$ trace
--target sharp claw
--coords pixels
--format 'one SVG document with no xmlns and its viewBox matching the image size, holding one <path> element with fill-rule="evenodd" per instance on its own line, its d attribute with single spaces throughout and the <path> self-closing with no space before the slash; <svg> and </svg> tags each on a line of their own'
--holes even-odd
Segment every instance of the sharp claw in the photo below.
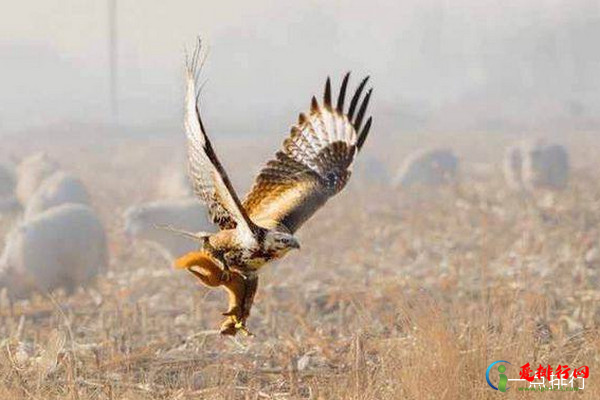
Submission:
<svg viewBox="0 0 600 400">
<path fill-rule="evenodd" d="M 245 327 L 245 321 L 240 319 L 234 315 L 230 315 L 223 323 L 221 326 L 220 333 L 226 335 L 235 336 L 238 331 L 242 333 L 247 336 L 255 336 Z"/>
<path fill-rule="evenodd" d="M 222 325 L 220 329 L 220 332 L 222 335 L 235 336 L 237 332 L 237 328 L 236 330 L 235 325 L 231 320 L 226 320 Z"/>
<path fill-rule="evenodd" d="M 247 336 L 254 336 L 246 327 L 243 321 L 237 321 L 235 324 L 235 329 L 240 331 Z"/>
</svg>

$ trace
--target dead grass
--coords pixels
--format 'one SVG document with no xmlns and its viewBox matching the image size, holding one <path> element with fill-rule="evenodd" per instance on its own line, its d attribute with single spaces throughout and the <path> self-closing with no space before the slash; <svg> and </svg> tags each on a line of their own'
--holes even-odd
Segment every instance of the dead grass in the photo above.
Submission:
<svg viewBox="0 0 600 400">
<path fill-rule="evenodd" d="M 170 268 L 152 249 L 142 244 L 127 245 L 120 233 L 120 212 L 130 203 L 150 198 L 154 172 L 167 154 L 174 155 L 175 147 L 157 139 L 149 144 L 121 142 L 97 148 L 81 145 L 79 155 L 62 162 L 84 178 L 110 234 L 113 257 L 110 274 L 100 279 L 96 287 L 68 297 L 61 293 L 38 295 L 16 306 L 12 315 L 4 302 L 0 312 L 0 399 L 65 399 L 445 399 L 526 398 L 543 394 L 494 392 L 485 383 L 485 368 L 496 359 L 510 360 L 514 364 L 589 365 L 591 373 L 583 393 L 551 393 L 552 398 L 600 398 L 600 387 L 595 376 L 600 366 L 598 270 L 600 266 L 600 186 L 598 174 L 577 170 L 569 192 L 523 197 L 507 193 L 496 176 L 484 182 L 466 180 L 461 185 L 434 192 L 404 192 L 354 183 L 299 233 L 304 249 L 265 270 L 248 327 L 256 337 L 225 338 L 216 333 L 226 301 L 223 293 L 198 286 L 193 278 Z M 68 151 L 58 147 L 50 149 L 57 157 Z M 226 165 L 248 162 L 242 157 Z"/>
</svg>

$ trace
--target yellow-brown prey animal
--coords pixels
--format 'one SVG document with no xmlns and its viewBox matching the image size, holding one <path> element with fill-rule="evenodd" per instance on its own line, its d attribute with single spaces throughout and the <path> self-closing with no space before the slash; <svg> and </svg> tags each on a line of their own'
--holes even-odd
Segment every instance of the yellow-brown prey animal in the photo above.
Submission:
<svg viewBox="0 0 600 400">
<path fill-rule="evenodd" d="M 293 233 L 332 197 L 342 190 L 350 178 L 352 163 L 367 138 L 372 122 L 371 116 L 363 123 L 371 95 L 371 88 L 362 96 L 368 77 L 362 80 L 351 99 L 347 111 L 344 106 L 349 73 L 344 76 L 336 103 L 332 103 L 331 81 L 327 78 L 322 105 L 313 96 L 309 112 L 300 114 L 298 121 L 292 128 L 280 151 L 262 168 L 244 202 L 240 200 L 216 154 L 206 132 L 199 110 L 198 72 L 200 42 L 193 55 L 186 64 L 185 129 L 188 142 L 189 173 L 195 193 L 207 206 L 213 222 L 219 226 L 220 231 L 215 233 L 183 233 L 200 241 L 202 251 L 209 254 L 215 265 L 221 266 L 223 274 L 219 281 L 228 282 L 233 272 L 243 277 L 246 287 L 239 300 L 234 317 L 239 328 L 243 328 L 257 287 L 257 272 L 265 263 L 283 257 L 290 249 L 299 249 L 300 245 Z M 193 257 L 186 259 L 188 264 L 180 260 L 180 265 L 194 266 Z"/>
</svg>

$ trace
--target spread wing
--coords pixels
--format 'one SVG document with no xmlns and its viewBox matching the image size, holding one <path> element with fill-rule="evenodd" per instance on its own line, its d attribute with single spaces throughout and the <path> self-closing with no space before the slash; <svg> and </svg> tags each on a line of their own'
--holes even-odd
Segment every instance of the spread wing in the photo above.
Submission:
<svg viewBox="0 0 600 400">
<path fill-rule="evenodd" d="M 344 106 L 349 75 L 347 73 L 342 82 L 336 106 L 331 105 L 331 85 L 328 77 L 325 87 L 323 105 L 319 105 L 313 96 L 309 115 L 300 114 L 298 123 L 291 128 L 291 135 L 283 142 L 283 147 L 261 170 L 243 204 L 251 219 L 260 226 L 271 229 L 275 228 L 294 232 L 333 196 L 344 188 L 351 174 L 351 167 L 356 155 L 363 145 L 371 127 L 371 116 L 362 127 L 372 89 L 360 100 L 368 77 L 361 82 L 351 100 L 349 108 L 345 113 Z"/>
<path fill-rule="evenodd" d="M 187 138 L 188 158 L 188 170 L 195 194 L 206 204 L 213 222 L 218 224 L 221 229 L 227 229 L 238 228 L 243 238 L 249 241 L 253 240 L 257 227 L 248 217 L 224 169 L 218 159 L 204 128 L 200 115 L 198 104 L 199 93 L 196 88 L 196 83 L 198 75 L 198 62 L 200 50 L 200 41 L 191 59 L 186 60 L 186 85 L 184 125 Z"/>
</svg>

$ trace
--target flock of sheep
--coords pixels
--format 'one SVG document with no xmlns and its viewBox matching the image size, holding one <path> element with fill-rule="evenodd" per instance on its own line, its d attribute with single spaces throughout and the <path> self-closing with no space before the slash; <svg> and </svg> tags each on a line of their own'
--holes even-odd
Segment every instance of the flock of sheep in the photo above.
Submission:
<svg viewBox="0 0 600 400">
<path fill-rule="evenodd" d="M 60 168 L 58 164 L 43 153 L 39 153 L 22 160 L 14 170 L 7 166 L 2 167 L 0 174 L 3 179 L 0 185 L 4 203 L 13 205 L 7 211 L 20 214 L 18 221 L 9 232 L 5 242 L 5 246 L 0 256 L 0 286 L 7 289 L 10 298 L 24 298 L 33 290 L 44 292 L 60 287 L 71 291 L 88 282 L 99 274 L 106 270 L 108 261 L 107 238 L 101 222 L 90 204 L 90 199 L 86 188 L 78 178 Z"/>
<path fill-rule="evenodd" d="M 0 165 L 0 219 L 7 215 L 17 216 L 5 240 L 5 245 L 0 257 L 0 291 L 5 287 L 10 299 L 27 297 L 32 291 L 48 292 L 60 287 L 70 291 L 84 285 L 106 270 L 109 260 L 107 237 L 101 221 L 91 205 L 90 198 L 85 186 L 76 176 L 62 169 L 58 163 L 42 152 L 24 159 L 15 167 Z M 123 228 L 126 236 L 153 244 L 167 260 L 193 250 L 197 244 L 160 227 L 169 225 L 187 231 L 212 231 L 203 205 L 194 198 L 183 168 L 166 168 L 158 182 L 158 200 L 129 207 L 123 214 Z M 567 187 L 569 171 L 568 153 L 564 147 L 539 141 L 525 141 L 507 149 L 504 162 L 504 175 L 509 188 L 521 191 L 531 191 L 540 188 L 559 190 Z M 406 158 L 397 176 L 389 179 L 384 165 L 376 160 L 365 160 L 361 173 L 371 180 L 404 188 L 416 186 L 439 186 L 456 182 L 459 178 L 459 159 L 451 150 L 433 149 L 418 152 Z"/>
<path fill-rule="evenodd" d="M 561 190 L 567 187 L 569 172 L 569 159 L 567 150 L 561 145 L 547 143 L 542 140 L 524 140 L 506 149 L 504 157 L 503 173 L 507 185 L 514 190 L 532 191 L 541 188 L 546 189 Z M 459 159 L 451 150 L 441 149 L 434 149 L 417 152 L 407 157 L 394 181 L 394 185 L 405 188 L 417 185 L 424 186 L 438 186 L 458 181 Z"/>
</svg>

